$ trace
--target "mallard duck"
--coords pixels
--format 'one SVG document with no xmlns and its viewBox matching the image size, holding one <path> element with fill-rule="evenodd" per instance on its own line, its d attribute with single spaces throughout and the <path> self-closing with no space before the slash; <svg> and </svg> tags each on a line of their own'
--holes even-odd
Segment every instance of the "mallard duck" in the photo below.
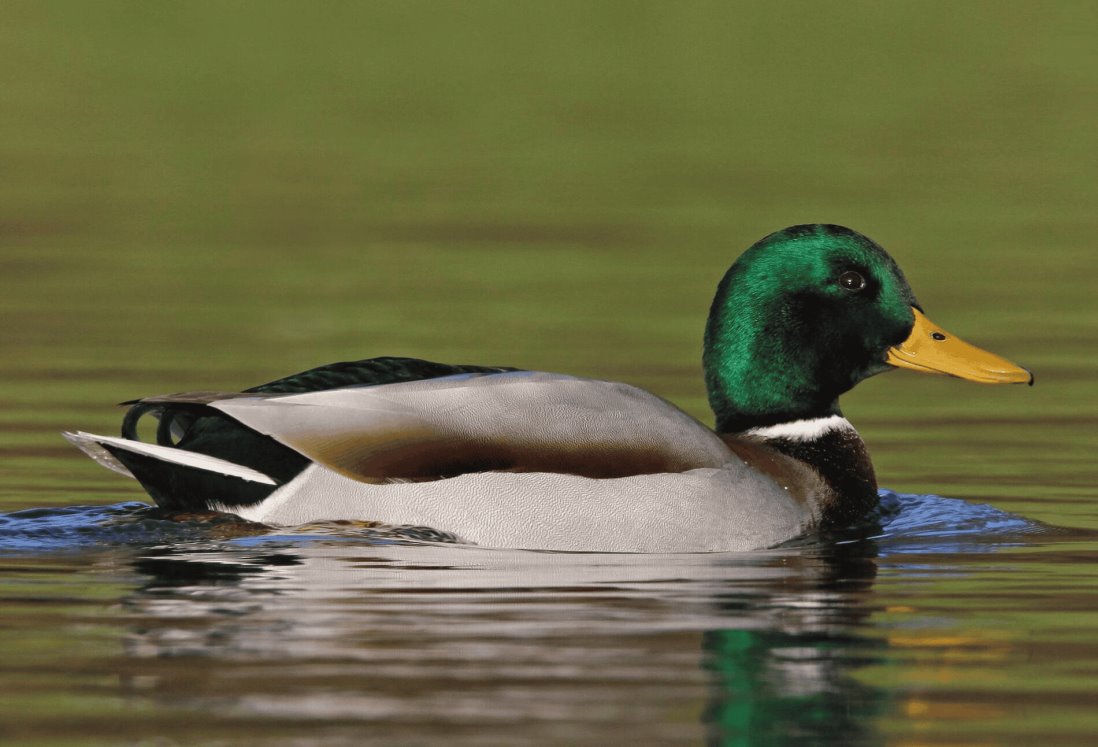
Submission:
<svg viewBox="0 0 1098 747">
<path fill-rule="evenodd" d="M 855 231 L 836 225 L 798 225 L 767 235 L 738 258 L 719 283 L 705 329 L 703 369 L 716 429 L 711 429 L 660 397 L 628 384 L 503 367 L 443 364 L 393 356 L 322 366 L 237 393 L 195 392 L 132 400 L 119 438 L 78 432 L 64 434 L 99 463 L 138 480 L 161 508 L 171 510 L 228 512 L 273 526 L 345 519 L 427 527 L 485 546 L 550 550 L 663 552 L 740 551 L 774 546 L 815 529 L 845 526 L 865 515 L 878 501 L 874 471 L 862 439 L 840 411 L 838 397 L 867 377 L 898 367 L 989 383 L 1033 383 L 1031 372 L 948 334 L 926 317 L 898 266 L 879 245 Z M 159 419 L 155 444 L 140 441 L 136 423 L 147 412 Z"/>
</svg>

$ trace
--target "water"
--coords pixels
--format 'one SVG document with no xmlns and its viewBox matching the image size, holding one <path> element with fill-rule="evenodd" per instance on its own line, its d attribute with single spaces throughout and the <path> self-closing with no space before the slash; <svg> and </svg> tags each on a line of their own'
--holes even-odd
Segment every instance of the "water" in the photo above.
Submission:
<svg viewBox="0 0 1098 747">
<path fill-rule="evenodd" d="M 1074 599 L 1071 572 L 1095 546 L 1094 532 L 1055 529 L 981 505 L 951 499 L 884 492 L 874 527 L 826 543 L 803 540 L 788 548 L 756 553 L 653 556 L 524 552 L 425 542 L 347 526 L 274 531 L 222 518 L 172 521 L 142 503 L 22 511 L 0 517 L 0 552 L 5 612 L 35 617 L 38 625 L 4 638 L 6 703 L 5 736 L 19 744 L 41 737 L 82 742 L 89 730 L 114 743 L 167 734 L 171 743 L 357 744 L 458 744 L 683 743 L 746 744 L 948 742 L 967 732 L 999 744 L 1078 735 L 1096 726 L 1085 661 L 1094 661 L 1095 644 L 1041 624 L 1042 617 L 1095 616 L 1094 599 Z M 1033 718 L 1034 696 L 1050 684 L 1056 718 Z M 44 668 L 42 646 L 56 647 L 57 628 L 67 632 Z M 59 724 L 48 705 L 62 702 L 69 717 Z M 1050 583 L 1050 567 L 1069 571 L 1059 583 Z M 1010 681 L 1004 671 L 1025 672 L 1024 682 Z M 1065 645 L 1074 651 L 1067 661 L 1056 653 Z"/>
<path fill-rule="evenodd" d="M 0 742 L 22 745 L 698 744 L 1087 745 L 1098 731 L 1098 553 L 1095 256 L 1094 4 L 813 3 L 375 4 L 336 6 L 306 19 L 296 5 L 192 3 L 141 14 L 125 3 L 8 4 L 0 29 L 3 111 L 0 121 L 0 566 Z M 951 332 L 1036 370 L 1037 387 L 993 388 L 902 372 L 870 380 L 844 399 L 844 410 L 868 443 L 885 494 L 874 524 L 753 554 L 648 556 L 534 553 L 463 546 L 346 524 L 273 531 L 224 517 L 160 517 L 135 485 L 94 465 L 59 438 L 61 429 L 116 433 L 123 399 L 184 389 L 239 389 L 324 362 L 386 354 L 560 371 L 640 384 L 709 421 L 699 370 L 701 328 L 717 280 L 739 251 L 773 229 L 811 220 L 845 223 L 874 237 L 899 260 L 929 316 Z"/>
</svg>

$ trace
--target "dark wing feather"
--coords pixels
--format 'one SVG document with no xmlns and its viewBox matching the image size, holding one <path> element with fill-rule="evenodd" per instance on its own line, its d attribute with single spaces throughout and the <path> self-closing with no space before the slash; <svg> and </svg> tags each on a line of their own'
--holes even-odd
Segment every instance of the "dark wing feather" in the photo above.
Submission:
<svg viewBox="0 0 1098 747">
<path fill-rule="evenodd" d="M 468 373 L 496 373 L 519 370 L 514 368 L 445 364 L 405 357 L 381 357 L 356 361 L 334 363 L 294 374 L 237 393 L 195 392 L 150 397 L 125 403 L 132 405 L 122 423 L 122 437 L 138 441 L 137 423 L 144 414 L 153 413 L 160 421 L 157 431 L 157 443 L 221 458 L 263 472 L 281 484 L 288 482 L 310 463 L 306 457 L 206 406 L 209 402 L 248 395 L 305 393 L 351 386 L 377 385 L 421 380 Z M 224 480 L 205 477 L 200 471 L 159 481 L 174 488 L 172 496 L 157 497 L 159 502 L 189 510 L 205 508 L 209 499 L 228 505 L 247 505 L 265 496 L 255 496 L 255 490 L 226 494 Z M 143 465 L 142 470 L 156 469 L 156 465 Z M 175 469 L 173 465 L 161 465 L 162 470 Z M 173 431 L 181 434 L 176 442 Z"/>
<path fill-rule="evenodd" d="M 359 385 L 378 385 L 430 379 L 459 374 L 476 373 L 499 373 L 520 370 L 514 368 L 440 363 L 405 357 L 380 357 L 350 362 L 339 362 L 311 369 L 245 390 L 246 393 L 303 393 Z"/>
</svg>

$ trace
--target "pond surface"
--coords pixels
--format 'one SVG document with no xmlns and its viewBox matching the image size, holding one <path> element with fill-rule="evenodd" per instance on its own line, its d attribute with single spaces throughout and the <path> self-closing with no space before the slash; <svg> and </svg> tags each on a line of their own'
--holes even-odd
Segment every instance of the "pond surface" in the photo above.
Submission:
<svg viewBox="0 0 1098 747">
<path fill-rule="evenodd" d="M 414 4 L 343 5 L 308 19 L 293 4 L 184 4 L 146 15 L 123 3 L 12 4 L 0 29 L 0 69 L 6 72 L 0 132 L 0 643 L 0 742 L 22 745 L 698 744 L 1047 745 L 1089 744 L 1098 730 L 1098 321 L 1096 257 L 1094 4 L 681 4 Z M 274 530 L 220 517 L 163 518 L 134 484 L 98 467 L 60 439 L 62 429 L 117 433 L 120 400 L 167 391 L 243 388 L 321 363 L 389 354 L 557 371 L 627 381 L 662 395 L 709 423 L 699 365 L 701 330 L 716 281 L 739 252 L 771 230 L 806 221 L 841 222 L 870 235 L 894 254 L 930 317 L 958 335 L 1034 369 L 1037 386 L 995 388 L 903 372 L 871 379 L 842 401 L 870 448 L 884 493 L 875 521 L 842 535 L 749 554 L 644 556 L 540 553 L 461 546 L 341 524 Z"/>
<path fill-rule="evenodd" d="M 320 526 L 277 533 L 230 519 L 168 521 L 142 503 L 27 510 L 0 517 L 1 595 L 9 628 L 2 644 L 6 737 L 19 744 L 42 741 L 127 743 L 166 733 L 174 743 L 351 744 L 591 744 L 624 743 L 802 744 L 979 743 L 1073 743 L 1097 727 L 1093 696 L 1095 602 L 1089 588 L 1096 532 L 1058 530 L 975 503 L 884 492 L 876 526 L 843 539 L 754 553 L 649 556 L 521 552 L 422 542 L 346 526 Z"/>
</svg>

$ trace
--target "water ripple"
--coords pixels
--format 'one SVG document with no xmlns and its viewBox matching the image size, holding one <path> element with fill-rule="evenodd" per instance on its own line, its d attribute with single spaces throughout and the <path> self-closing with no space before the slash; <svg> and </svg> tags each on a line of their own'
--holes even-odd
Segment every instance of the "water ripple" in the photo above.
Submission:
<svg viewBox="0 0 1098 747">
<path fill-rule="evenodd" d="M 231 543 L 242 547 L 270 543 L 308 544 L 320 540 L 360 541 L 368 545 L 452 541 L 447 534 L 420 527 L 381 527 L 363 523 L 331 522 L 277 530 L 224 514 L 171 515 L 143 502 L 126 502 L 108 505 L 38 508 L 0 514 L 0 553 L 60 553 L 115 546 L 148 547 Z M 832 539 L 842 544 L 873 539 L 883 552 L 979 552 L 1065 531 L 983 504 L 933 495 L 904 494 L 882 489 L 880 506 L 868 520 L 832 538 L 806 537 L 789 544 L 794 547 L 813 546 Z"/>
</svg>

